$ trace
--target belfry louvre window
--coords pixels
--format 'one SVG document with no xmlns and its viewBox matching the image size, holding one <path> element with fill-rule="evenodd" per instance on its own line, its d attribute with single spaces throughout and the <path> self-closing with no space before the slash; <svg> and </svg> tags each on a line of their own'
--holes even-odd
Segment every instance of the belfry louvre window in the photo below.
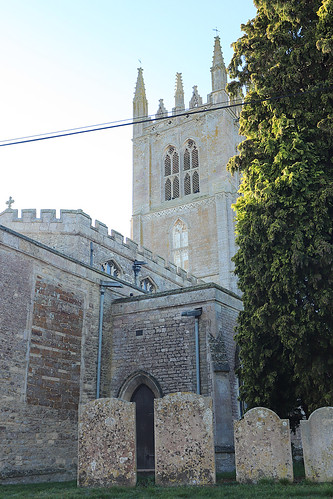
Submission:
<svg viewBox="0 0 333 499">
<path fill-rule="evenodd" d="M 186 173 L 184 176 L 184 195 L 194 194 L 200 192 L 199 169 L 199 159 L 198 150 L 194 141 L 190 139 L 187 142 L 185 146 L 183 168 Z"/>
<path fill-rule="evenodd" d="M 179 198 L 180 194 L 179 164 L 179 156 L 174 146 L 169 146 L 165 155 L 164 160 L 164 197 L 165 201 L 173 199 Z"/>
<path fill-rule="evenodd" d="M 186 173 L 185 177 L 184 178 L 184 194 L 186 195 L 191 194 L 191 179 L 189 173 Z"/>
</svg>

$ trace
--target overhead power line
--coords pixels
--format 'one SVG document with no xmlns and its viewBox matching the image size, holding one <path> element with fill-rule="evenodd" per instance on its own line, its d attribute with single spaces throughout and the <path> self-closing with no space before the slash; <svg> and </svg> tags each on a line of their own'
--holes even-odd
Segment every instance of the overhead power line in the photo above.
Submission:
<svg viewBox="0 0 333 499">
<path fill-rule="evenodd" d="M 220 103 L 221 105 L 215 105 L 212 107 L 203 106 L 198 109 L 192 109 L 179 113 L 171 115 L 156 117 L 156 115 L 151 115 L 144 117 L 133 119 L 127 119 L 104 123 L 100 124 L 61 130 L 59 131 L 16 138 L 14 139 L 1 140 L 0 147 L 15 145 L 32 142 L 57 138 L 104 130 L 139 124 L 147 123 L 153 120 L 154 122 L 159 121 L 172 120 L 179 117 L 188 117 L 191 115 L 217 111 L 217 110 L 228 109 L 242 106 L 249 105 L 276 100 L 280 100 L 284 98 L 298 96 L 313 92 L 321 92 L 332 87 L 332 85 L 326 85 L 311 89 L 302 92 L 300 91 L 293 93 L 285 94 L 258 99 L 254 99 L 247 101 L 237 102 L 230 104 Z"/>
</svg>

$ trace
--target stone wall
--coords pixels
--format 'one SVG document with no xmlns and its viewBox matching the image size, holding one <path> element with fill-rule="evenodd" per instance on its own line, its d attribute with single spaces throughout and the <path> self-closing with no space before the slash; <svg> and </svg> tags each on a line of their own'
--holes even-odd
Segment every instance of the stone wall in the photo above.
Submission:
<svg viewBox="0 0 333 499">
<path fill-rule="evenodd" d="M 147 249 L 140 246 L 129 238 L 124 239 L 123 235 L 114 230 L 109 233 L 108 227 L 101 222 L 96 221 L 93 227 L 91 217 L 80 210 L 60 210 L 60 218 L 56 218 L 56 210 L 41 210 L 39 218 L 35 210 L 22 210 L 21 217 L 18 216 L 18 210 L 7 209 L 0 214 L 0 223 L 5 226 L 76 259 L 87 265 L 93 260 L 93 267 L 102 270 L 102 264 L 112 259 L 117 265 L 119 270 L 118 278 L 128 283 L 134 284 L 133 260 L 146 261 L 147 265 L 142 266 L 138 281 L 139 288 L 140 281 L 149 276 L 156 287 L 157 291 L 193 285 L 198 283 L 198 279 Z"/>
<path fill-rule="evenodd" d="M 0 281 L 2 285 L 0 328 L 0 392 L 1 397 L 0 418 L 0 476 L 3 482 L 58 480 L 73 478 L 76 470 L 77 450 L 77 412 L 78 404 L 95 398 L 100 286 L 101 279 L 105 278 L 104 274 L 14 232 L 4 228 L 0 233 Z M 106 290 L 107 300 L 111 300 L 111 296 L 126 296 L 139 291 L 125 286 L 114 291 Z"/>
<path fill-rule="evenodd" d="M 2 403 L 0 410 L 0 477 L 5 482 L 55 480 L 73 478 L 76 469 L 77 407 L 96 398 L 96 383 L 101 281 L 109 279 L 105 273 L 58 251 L 2 226 L 0 230 L 0 280 L 3 285 L 1 296 L 0 341 L 0 392 Z M 105 290 L 103 332 L 102 379 L 101 387 L 102 397 L 119 396 L 129 377 L 139 373 L 151 380 L 157 396 L 177 391 L 196 391 L 194 317 L 181 317 L 184 310 L 202 307 L 199 323 L 201 378 L 202 393 L 213 397 L 215 414 L 223 407 L 225 417 L 215 417 L 216 445 L 221 452 L 232 440 L 225 418 L 238 418 L 237 386 L 234 370 L 235 348 L 233 340 L 233 328 L 242 303 L 239 297 L 213 284 L 205 284 L 145 295 L 141 289 L 114 277 L 124 287 Z M 217 394 L 215 379 L 219 372 L 223 373 L 224 389 Z"/>
<path fill-rule="evenodd" d="M 240 140 L 232 111 L 220 110 L 213 113 L 203 113 L 198 116 L 188 115 L 172 121 L 151 122 L 145 125 L 141 136 L 133 138 L 133 171 L 135 187 L 133 201 L 132 238 L 168 260 L 173 261 L 172 229 L 178 218 L 187 225 L 189 242 L 189 271 L 207 282 L 214 282 L 237 293 L 236 277 L 232 274 L 233 266 L 231 259 L 236 250 L 234 239 L 234 214 L 231 207 L 237 197 L 238 185 L 238 174 L 232 177 L 226 169 L 226 165 L 230 157 L 236 153 L 236 147 Z M 175 146 L 181 159 L 187 139 L 194 139 L 199 152 L 200 193 L 183 196 L 168 201 L 164 201 L 164 154 L 169 145 Z"/>
<path fill-rule="evenodd" d="M 128 379 L 145 374 L 151 377 L 160 389 L 160 396 L 177 391 L 196 392 L 196 378 L 194 318 L 181 316 L 182 312 L 202 307 L 202 314 L 199 320 L 201 394 L 213 396 L 215 420 L 216 448 L 220 469 L 230 469 L 234 466 L 233 455 L 233 435 L 232 420 L 239 417 L 237 397 L 237 382 L 234 371 L 235 363 L 235 346 L 233 338 L 233 331 L 238 313 L 241 307 L 241 300 L 236 296 L 211 283 L 191 288 L 161 293 L 154 295 L 118 300 L 112 304 L 105 319 L 104 342 L 104 357 L 103 365 L 110 368 L 103 370 L 103 397 L 124 395 L 124 386 Z M 222 387 L 217 388 L 215 379 L 223 373 Z M 231 458 L 226 458 L 227 453 Z"/>
</svg>

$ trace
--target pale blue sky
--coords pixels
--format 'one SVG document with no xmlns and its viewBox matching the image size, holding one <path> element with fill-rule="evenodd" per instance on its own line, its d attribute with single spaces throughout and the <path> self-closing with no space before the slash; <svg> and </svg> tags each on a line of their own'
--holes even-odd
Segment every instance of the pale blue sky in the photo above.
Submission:
<svg viewBox="0 0 333 499">
<path fill-rule="evenodd" d="M 187 106 L 190 99 L 193 85 L 197 85 L 204 102 L 211 89 L 210 70 L 212 59 L 215 26 L 219 30 L 225 62 L 229 64 L 232 54 L 231 43 L 241 36 L 240 24 L 255 16 L 255 9 L 251 0 L 166 1 L 162 0 L 0 0 L 0 45 L 2 49 L 2 76 L 0 82 L 2 101 L 0 108 L 0 140 L 63 129 L 131 118 L 133 93 L 140 59 L 142 63 L 150 114 L 154 114 L 158 107 L 158 100 L 163 97 L 166 108 L 170 111 L 174 104 L 175 73 L 182 72 Z M 131 212 L 132 128 L 125 127 L 120 129 L 91 133 L 78 136 L 0 148 L 0 161 L 2 172 L 0 187 L 0 211 L 6 208 L 5 202 L 11 194 L 16 201 L 13 207 L 20 210 L 27 208 L 82 209 L 92 217 L 129 236 L 129 223 Z"/>
</svg>

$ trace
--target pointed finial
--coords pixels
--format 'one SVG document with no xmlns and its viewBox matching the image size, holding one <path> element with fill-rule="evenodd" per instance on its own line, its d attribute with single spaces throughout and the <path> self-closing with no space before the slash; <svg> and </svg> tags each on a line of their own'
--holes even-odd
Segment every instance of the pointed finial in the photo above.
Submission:
<svg viewBox="0 0 333 499">
<path fill-rule="evenodd" d="M 222 64 L 224 65 L 224 62 L 222 52 L 219 35 L 216 35 L 215 40 L 214 46 L 213 61 L 213 67 L 218 66 Z"/>
<path fill-rule="evenodd" d="M 159 99 L 159 107 L 155 116 L 157 118 L 161 117 L 168 116 L 168 112 L 164 104 L 163 99 Z"/>
<path fill-rule="evenodd" d="M 134 96 L 134 101 L 139 100 L 146 101 L 146 95 L 144 82 L 143 75 L 143 70 L 140 66 L 138 69 L 138 74 L 137 78 L 135 91 Z"/>
<path fill-rule="evenodd" d="M 6 201 L 7 206 L 8 204 L 8 209 L 11 209 L 12 204 L 16 201 L 10 196 L 8 201 Z"/>
<path fill-rule="evenodd" d="M 215 37 L 217 37 L 219 32 L 219 30 L 217 28 L 217 27 L 212 30 L 215 31 Z"/>
<path fill-rule="evenodd" d="M 138 67 L 138 73 L 135 90 L 133 102 L 133 118 L 140 118 L 148 116 L 148 104 L 146 96 L 144 81 L 143 76 L 143 69 Z"/>
<path fill-rule="evenodd" d="M 176 75 L 176 79 L 175 100 L 175 106 L 173 109 L 174 114 L 178 111 L 180 111 L 185 109 L 184 96 L 184 92 L 182 78 L 182 73 L 177 72 Z"/>
<path fill-rule="evenodd" d="M 217 35 L 214 42 L 214 48 L 212 65 L 211 69 L 212 85 L 212 91 L 214 92 L 222 90 L 226 90 L 225 89 L 227 82 L 227 75 L 222 53 L 220 41 L 220 37 Z"/>
<path fill-rule="evenodd" d="M 193 92 L 192 97 L 189 103 L 189 107 L 192 108 L 198 107 L 202 105 L 202 98 L 199 94 L 198 92 L 197 85 L 194 85 L 193 88 Z"/>
</svg>

